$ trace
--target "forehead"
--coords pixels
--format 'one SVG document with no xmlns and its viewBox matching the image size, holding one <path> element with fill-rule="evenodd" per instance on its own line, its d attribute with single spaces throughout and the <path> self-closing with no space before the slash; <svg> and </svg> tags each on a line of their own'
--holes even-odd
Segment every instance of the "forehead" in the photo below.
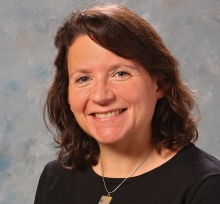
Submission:
<svg viewBox="0 0 220 204">
<path fill-rule="evenodd" d="M 96 43 L 89 37 L 87 35 L 83 35 L 78 37 L 74 40 L 74 41 L 70 46 L 68 50 L 67 56 L 67 60 L 71 60 L 73 58 L 77 60 L 79 58 L 85 57 L 88 58 L 94 56 L 95 58 L 95 54 L 102 54 L 103 51 L 107 49 L 103 48 Z"/>
<path fill-rule="evenodd" d="M 113 66 L 116 64 L 123 64 L 128 63 L 132 64 L 136 63 L 132 61 L 119 56 L 108 50 L 99 45 L 88 37 L 87 35 L 83 35 L 83 36 L 78 37 L 70 47 L 69 47 L 67 55 L 67 62 L 68 68 L 81 67 L 90 67 L 97 66 L 95 67 L 102 66 Z"/>
<path fill-rule="evenodd" d="M 68 72 L 70 76 L 77 72 L 85 73 L 89 72 L 90 73 L 94 71 L 103 72 L 101 73 L 107 72 L 120 68 L 125 67 L 134 69 L 143 73 L 148 72 L 145 68 L 136 61 L 134 60 L 123 58 L 104 48 L 95 42 L 89 37 L 86 35 L 81 35 L 83 36 L 79 36 L 69 48 L 67 56 L 67 62 Z"/>
</svg>

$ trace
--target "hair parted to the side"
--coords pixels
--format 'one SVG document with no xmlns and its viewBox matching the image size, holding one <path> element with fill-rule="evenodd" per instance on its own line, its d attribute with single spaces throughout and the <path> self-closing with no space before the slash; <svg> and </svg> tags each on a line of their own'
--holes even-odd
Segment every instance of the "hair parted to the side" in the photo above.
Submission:
<svg viewBox="0 0 220 204">
<path fill-rule="evenodd" d="M 76 38 L 82 35 L 87 35 L 94 41 L 106 49 L 122 57 L 134 60 L 145 67 L 151 76 L 155 76 L 159 79 L 161 88 L 164 90 L 165 94 L 164 98 L 160 99 L 157 103 L 152 123 L 152 138 L 155 146 L 158 151 L 163 147 L 176 150 L 182 147 L 191 141 L 195 141 L 198 137 L 197 126 L 196 128 L 197 120 L 193 117 L 194 110 L 198 108 L 193 98 L 193 92 L 189 90 L 180 78 L 178 62 L 176 60 L 168 50 L 161 39 L 151 26 L 151 25 L 139 16 L 123 6 L 115 5 L 106 5 L 102 6 L 98 6 L 74 12 L 69 17 L 58 30 L 55 39 L 55 45 L 58 51 L 55 61 L 55 75 L 51 86 L 48 93 L 44 109 L 44 119 L 47 125 L 46 119 L 48 115 L 49 122 L 56 128 L 56 134 L 55 139 L 61 149 L 58 153 L 60 162 L 64 156 L 68 158 L 68 162 L 62 165 L 66 168 L 72 169 L 86 163 L 93 165 L 97 163 L 100 152 L 98 144 L 94 139 L 86 134 L 78 124 L 71 111 L 68 102 L 68 85 L 69 81 L 67 67 L 67 58 L 68 49 L 72 44 Z"/>
</svg>

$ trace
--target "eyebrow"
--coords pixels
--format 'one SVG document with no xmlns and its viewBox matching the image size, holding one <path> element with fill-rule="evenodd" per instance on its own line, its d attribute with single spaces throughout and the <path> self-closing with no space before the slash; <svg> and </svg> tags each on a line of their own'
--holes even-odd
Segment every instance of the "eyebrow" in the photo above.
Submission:
<svg viewBox="0 0 220 204">
<path fill-rule="evenodd" d="M 120 67 L 124 67 L 122 66 L 127 67 L 134 69 L 137 69 L 137 66 L 131 65 L 129 64 L 119 63 L 117 64 L 111 65 L 109 68 L 109 70 L 116 69 Z"/>
<path fill-rule="evenodd" d="M 87 70 L 89 69 L 87 69 L 82 67 L 78 67 L 80 68 L 76 68 L 73 72 L 72 71 L 69 77 L 70 79 L 75 73 L 80 72 L 78 73 L 83 73 L 87 74 L 91 72 Z"/>
<path fill-rule="evenodd" d="M 108 69 L 109 71 L 125 66 L 123 67 L 127 67 L 137 70 L 138 68 L 138 66 L 135 66 L 130 64 L 118 63 L 119 64 L 114 64 L 109 66 Z M 81 73 L 88 74 L 92 72 L 86 68 L 82 67 L 79 67 L 77 68 L 72 72 L 71 73 L 69 78 L 70 78 L 76 73 Z"/>
</svg>

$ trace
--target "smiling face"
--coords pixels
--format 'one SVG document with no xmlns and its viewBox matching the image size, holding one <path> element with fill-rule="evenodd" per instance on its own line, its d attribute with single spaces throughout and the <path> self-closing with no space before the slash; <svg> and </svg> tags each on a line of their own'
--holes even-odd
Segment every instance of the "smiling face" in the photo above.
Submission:
<svg viewBox="0 0 220 204">
<path fill-rule="evenodd" d="M 68 99 L 71 109 L 77 121 L 81 127 L 87 134 L 91 136 L 100 144 L 113 144 L 122 141 L 144 141 L 151 137 L 151 123 L 156 103 L 158 99 L 163 97 L 163 91 L 157 87 L 157 80 L 152 78 L 144 68 L 137 63 L 131 60 L 125 59 L 105 49 L 94 42 L 88 36 L 84 35 L 77 38 L 68 50 L 67 62 L 69 78 Z"/>
</svg>

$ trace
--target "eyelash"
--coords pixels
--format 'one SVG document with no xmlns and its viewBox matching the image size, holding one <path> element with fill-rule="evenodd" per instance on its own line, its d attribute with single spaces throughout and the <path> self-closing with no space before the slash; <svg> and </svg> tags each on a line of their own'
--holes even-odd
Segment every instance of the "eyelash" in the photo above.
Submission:
<svg viewBox="0 0 220 204">
<path fill-rule="evenodd" d="M 129 75 L 130 77 L 130 73 L 129 73 L 125 71 L 119 71 L 115 73 L 114 76 L 119 75 L 117 77 L 123 78 Z M 123 74 L 121 77 L 120 74 Z"/>
<path fill-rule="evenodd" d="M 77 78 L 75 82 L 78 83 L 83 83 L 88 81 L 89 79 L 90 78 L 86 76 L 82 76 L 82 77 Z"/>
<path fill-rule="evenodd" d="M 116 72 L 115 72 L 113 76 L 116 77 L 120 78 L 124 78 L 131 75 L 129 74 L 131 73 L 129 73 L 125 71 L 118 71 Z M 78 78 L 74 81 L 77 83 L 82 84 L 87 82 L 91 79 L 87 76 L 82 76 Z"/>
</svg>

